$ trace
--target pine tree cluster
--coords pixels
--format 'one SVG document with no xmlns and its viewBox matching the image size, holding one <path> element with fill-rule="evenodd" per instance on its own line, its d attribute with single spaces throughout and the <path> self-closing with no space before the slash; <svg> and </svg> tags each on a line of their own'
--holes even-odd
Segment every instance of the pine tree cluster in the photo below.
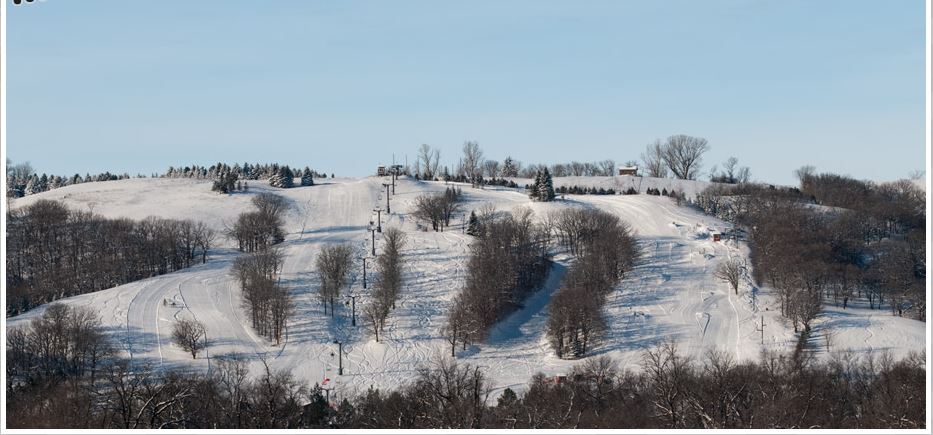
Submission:
<svg viewBox="0 0 933 435">
<path fill-rule="evenodd" d="M 534 183 L 527 187 L 530 198 L 537 201 L 546 202 L 553 201 L 555 198 L 555 192 L 553 186 L 553 181 L 549 171 L 546 167 L 537 172 Z"/>
<path fill-rule="evenodd" d="M 645 193 L 649 195 L 660 196 L 665 196 L 674 197 L 674 198 L 678 197 L 678 193 L 673 189 L 669 191 L 665 188 L 660 190 L 656 188 L 648 188 Z"/>
<path fill-rule="evenodd" d="M 582 187 L 574 185 L 575 186 L 561 186 L 556 189 L 556 193 L 563 194 L 574 194 L 583 195 L 587 194 L 596 195 L 615 195 L 616 191 L 612 188 L 592 187 Z"/>
<path fill-rule="evenodd" d="M 294 186 L 294 174 L 292 170 L 287 166 L 282 166 L 269 180 L 270 186 L 274 187 L 285 188 L 290 188 Z"/>
<path fill-rule="evenodd" d="M 271 179 L 277 175 L 282 176 L 285 170 L 291 173 L 293 177 L 300 177 L 313 185 L 313 178 L 326 178 L 327 174 L 311 170 L 306 166 L 304 170 L 294 170 L 289 166 L 276 163 L 264 164 L 251 164 L 247 163 L 230 165 L 222 163 L 218 163 L 207 167 L 195 165 L 175 168 L 171 167 L 159 177 L 170 178 L 219 179 L 222 174 L 232 173 L 236 174 L 239 180 L 254 180 Z"/>
<path fill-rule="evenodd" d="M 61 187 L 89 182 L 120 180 L 132 178 L 128 173 L 120 174 L 115 174 L 108 172 L 101 173 L 96 175 L 87 174 L 83 177 L 76 173 L 70 177 L 66 176 L 50 175 L 44 173 L 40 175 L 32 173 L 27 176 L 17 176 L 8 170 L 7 181 L 7 191 L 6 193 L 8 197 L 17 198 L 47 191 Z M 145 178 L 146 176 L 138 173 L 137 178 Z"/>
<path fill-rule="evenodd" d="M 306 166 L 301 173 L 300 178 L 301 176 L 300 186 L 314 186 L 314 175 L 312 171 Z"/>
</svg>

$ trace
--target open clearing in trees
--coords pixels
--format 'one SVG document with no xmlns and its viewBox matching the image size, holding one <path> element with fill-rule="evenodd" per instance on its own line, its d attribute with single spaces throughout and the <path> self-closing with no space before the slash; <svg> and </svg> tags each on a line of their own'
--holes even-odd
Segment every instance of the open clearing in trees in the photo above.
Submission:
<svg viewBox="0 0 933 435">
<path fill-rule="evenodd" d="M 411 213 L 415 198 L 426 192 L 444 192 L 445 183 L 400 179 L 391 200 L 392 214 L 382 213 L 382 226 L 397 227 L 406 232 L 404 286 L 395 309 L 389 314 L 383 336 L 376 342 L 360 313 L 371 289 L 363 290 L 361 256 L 369 254 L 374 207 L 385 206 L 384 178 L 336 179 L 315 186 L 280 189 L 256 185 L 247 193 L 220 195 L 210 192 L 210 182 L 185 179 L 133 179 L 73 185 L 15 200 L 14 208 L 42 199 L 60 199 L 74 209 L 90 210 L 108 217 L 143 218 L 147 216 L 201 220 L 220 232 L 249 207 L 252 196 L 267 190 L 286 197 L 291 206 L 287 213 L 282 282 L 294 293 L 296 306 L 282 344 L 277 346 L 252 331 L 240 300 L 240 290 L 230 268 L 238 253 L 231 240 L 221 240 L 206 264 L 106 290 L 65 299 L 68 304 L 91 307 L 99 312 L 104 326 L 134 363 L 157 367 L 208 370 L 212 360 L 234 354 L 250 360 L 257 371 L 262 357 L 274 368 L 287 368 L 311 384 L 328 378 L 337 398 L 373 387 L 392 389 L 414 378 L 417 368 L 450 352 L 441 332 L 450 302 L 460 290 L 471 238 L 462 230 L 470 211 L 490 204 L 503 211 L 523 206 L 532 208 L 538 218 L 561 207 L 595 207 L 617 215 L 632 226 L 646 256 L 612 293 L 605 306 L 608 334 L 588 356 L 608 355 L 619 361 L 621 368 L 637 370 L 644 349 L 674 339 L 685 353 L 699 358 L 707 349 L 720 349 L 740 359 L 755 359 L 763 349 L 792 351 L 796 341 L 791 325 L 782 319 L 770 288 L 757 288 L 745 274 L 736 296 L 728 284 L 714 276 L 718 263 L 733 258 L 746 263 L 748 251 L 742 242 L 714 241 L 711 232 L 730 229 L 726 223 L 674 203 L 670 198 L 647 195 L 615 196 L 571 196 L 548 203 L 533 203 L 521 189 L 461 187 L 464 195 L 463 211 L 445 232 L 421 231 Z M 505 386 L 521 392 L 534 373 L 563 374 L 580 361 L 557 359 L 545 338 L 548 303 L 571 259 L 559 253 L 545 285 L 526 300 L 525 306 L 494 327 L 487 341 L 457 351 L 458 359 L 485 368 L 494 388 L 493 399 Z M 828 303 L 815 324 L 813 338 L 819 356 L 838 351 L 889 351 L 898 356 L 925 348 L 925 323 L 891 315 L 889 311 L 870 310 L 858 300 L 846 310 Z M 341 299 L 352 292 L 357 298 L 358 327 L 351 327 L 351 307 L 339 301 L 334 319 L 323 314 L 313 262 L 323 245 L 350 242 L 355 249 L 349 292 L 344 288 Z M 195 359 L 171 342 L 172 326 L 181 317 L 204 323 L 210 346 Z M 626 189 L 635 177 L 567 177 L 554 182 Z M 644 178 L 636 188 L 674 188 L 691 196 L 707 183 Z M 338 377 L 335 339 L 344 343 L 344 375 Z M 10 326 L 20 325 L 43 311 L 43 306 L 7 321 Z M 832 330 L 831 340 L 820 340 L 826 330 Z M 381 251 L 381 235 L 376 233 L 376 250 Z M 763 317 L 765 325 L 763 337 L 759 327 Z"/>
</svg>

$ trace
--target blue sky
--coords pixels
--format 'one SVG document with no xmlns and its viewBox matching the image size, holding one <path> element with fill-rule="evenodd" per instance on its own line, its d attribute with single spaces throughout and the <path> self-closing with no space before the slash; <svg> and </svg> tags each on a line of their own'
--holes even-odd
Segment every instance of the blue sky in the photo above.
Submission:
<svg viewBox="0 0 933 435">
<path fill-rule="evenodd" d="M 680 133 L 706 137 L 712 148 L 706 157 L 706 169 L 732 155 L 751 168 L 754 179 L 792 184 L 792 170 L 804 164 L 865 179 L 892 180 L 924 166 L 924 1 L 483 1 L 479 2 L 429 1 L 97 1 L 49 0 L 28 5 L 7 6 L 8 90 L 8 156 L 15 161 L 30 161 L 38 171 L 62 174 L 105 171 L 160 172 L 171 165 L 277 161 L 345 175 L 367 175 L 381 161 L 412 159 L 422 142 L 442 149 L 442 162 L 455 163 L 463 140 L 477 140 L 489 158 L 504 159 L 508 154 L 526 163 L 614 158 L 618 163 L 637 158 L 649 141 Z"/>
</svg>

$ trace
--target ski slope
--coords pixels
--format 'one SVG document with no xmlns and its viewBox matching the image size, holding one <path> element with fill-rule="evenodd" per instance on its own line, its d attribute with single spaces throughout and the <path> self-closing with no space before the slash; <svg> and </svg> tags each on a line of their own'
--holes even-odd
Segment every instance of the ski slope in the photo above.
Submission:
<svg viewBox="0 0 933 435">
<path fill-rule="evenodd" d="M 400 180 L 391 199 L 392 214 L 383 213 L 383 225 L 401 227 L 408 236 L 404 252 L 406 286 L 379 342 L 375 342 L 362 317 L 353 328 L 349 306 L 338 306 L 335 317 L 325 316 L 316 294 L 319 285 L 312 268 L 321 246 L 333 243 L 352 243 L 359 259 L 370 252 L 371 234 L 368 230 L 375 206 L 385 207 L 384 178 L 328 179 L 316 186 L 278 189 L 252 182 L 249 192 L 223 196 L 209 191 L 210 182 L 191 180 L 137 179 L 75 185 L 16 200 L 14 208 L 42 199 L 60 199 L 71 207 L 111 216 L 139 218 L 151 215 L 202 220 L 220 231 L 249 206 L 250 198 L 258 192 L 272 191 L 289 199 L 282 281 L 292 289 L 297 304 L 283 343 L 277 346 L 252 332 L 240 303 L 238 286 L 229 269 L 238 254 L 230 241 L 222 241 L 207 264 L 62 301 L 98 310 L 105 327 L 132 362 L 157 367 L 209 370 L 213 361 L 234 355 L 251 361 L 253 370 L 260 370 L 263 359 L 272 369 L 289 369 L 309 383 L 326 382 L 334 398 L 375 387 L 392 389 L 413 379 L 418 368 L 451 352 L 440 332 L 449 305 L 463 279 L 471 237 L 464 234 L 460 217 L 448 232 L 421 232 L 409 213 L 417 195 L 445 190 L 445 183 Z M 463 185 L 465 213 L 490 203 L 500 211 L 530 206 L 537 216 L 564 207 L 595 207 L 618 215 L 632 226 L 646 253 L 642 262 L 611 295 L 605 309 L 609 331 L 590 355 L 611 355 L 624 368 L 637 370 L 644 350 L 670 339 L 689 355 L 700 359 L 709 350 L 723 351 L 739 360 L 756 358 L 763 349 L 791 350 L 797 340 L 790 326 L 780 318 L 778 307 L 768 288 L 757 288 L 746 278 L 736 296 L 726 284 L 712 277 L 717 263 L 731 257 L 747 258 L 747 248 L 738 242 L 713 242 L 709 232 L 727 229 L 726 223 L 673 203 L 668 198 L 643 195 L 619 196 L 572 196 L 550 203 L 532 203 L 521 191 L 503 188 L 474 189 Z M 548 302 L 572 258 L 560 253 L 545 285 L 527 300 L 525 307 L 498 324 L 484 343 L 457 350 L 458 360 L 485 367 L 494 388 L 493 398 L 506 386 L 521 391 L 534 373 L 561 374 L 580 361 L 554 358 L 544 335 Z M 886 350 L 898 355 L 925 350 L 925 323 L 891 316 L 888 311 L 868 310 L 858 304 L 847 310 L 829 306 L 815 326 L 814 346 L 821 355 L 848 350 L 859 352 Z M 195 360 L 170 342 L 172 324 L 178 318 L 194 318 L 206 324 L 210 347 Z M 357 295 L 358 312 L 369 293 L 362 288 L 361 266 L 357 261 L 348 293 Z M 7 325 L 20 325 L 42 312 L 42 307 L 7 321 Z M 344 374 L 339 377 L 336 339 L 344 344 Z M 828 349 L 819 340 L 827 330 L 831 331 Z M 764 334 L 758 326 L 764 318 Z"/>
</svg>

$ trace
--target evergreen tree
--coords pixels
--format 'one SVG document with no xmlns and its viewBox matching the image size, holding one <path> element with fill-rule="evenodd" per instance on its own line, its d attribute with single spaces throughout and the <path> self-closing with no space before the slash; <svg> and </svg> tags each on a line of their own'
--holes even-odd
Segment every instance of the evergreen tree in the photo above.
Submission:
<svg viewBox="0 0 933 435">
<path fill-rule="evenodd" d="M 471 211 L 468 224 L 467 234 L 473 236 L 478 236 L 481 232 L 481 228 L 479 220 L 475 213 L 475 211 Z"/>
<path fill-rule="evenodd" d="M 49 179 L 47 175 L 43 173 L 41 177 L 40 176 L 39 181 L 37 185 L 38 192 L 43 192 L 49 190 L 48 187 Z"/>
<path fill-rule="evenodd" d="M 280 187 L 282 183 L 282 181 L 281 177 L 279 173 L 275 173 L 269 178 L 269 182 L 270 186 L 276 187 Z"/>
<path fill-rule="evenodd" d="M 555 197 L 552 178 L 546 166 L 540 176 L 540 182 L 536 181 L 538 185 L 538 190 L 537 199 L 544 202 L 553 201 Z"/>
<path fill-rule="evenodd" d="M 288 166 L 282 166 L 277 169 L 274 175 L 270 179 L 270 185 L 274 187 L 285 188 L 290 188 L 294 186 L 294 174 Z"/>
<path fill-rule="evenodd" d="M 219 177 L 214 181 L 211 190 L 226 194 L 233 193 L 236 189 L 238 181 L 238 174 L 231 172 L 220 173 Z"/>
<path fill-rule="evenodd" d="M 36 175 L 32 175 L 28 180 L 26 184 L 25 191 L 25 195 L 31 195 L 39 192 L 38 187 L 38 183 L 39 179 Z"/>
<path fill-rule="evenodd" d="M 294 186 L 294 182 L 295 174 L 288 166 L 284 166 L 280 171 L 281 176 L 283 184 L 282 187 L 286 188 L 290 188 Z"/>
<path fill-rule="evenodd" d="M 303 171 L 301 177 L 301 186 L 313 186 L 314 184 L 312 171 L 306 166 Z"/>
<path fill-rule="evenodd" d="M 534 181 L 531 185 L 529 189 L 530 190 L 529 195 L 532 200 L 539 200 L 540 194 L 540 188 L 542 180 L 542 171 L 538 170 L 535 177 Z"/>
<path fill-rule="evenodd" d="M 518 167 L 514 160 L 509 156 L 504 160 L 502 174 L 503 177 L 518 177 Z"/>
</svg>

